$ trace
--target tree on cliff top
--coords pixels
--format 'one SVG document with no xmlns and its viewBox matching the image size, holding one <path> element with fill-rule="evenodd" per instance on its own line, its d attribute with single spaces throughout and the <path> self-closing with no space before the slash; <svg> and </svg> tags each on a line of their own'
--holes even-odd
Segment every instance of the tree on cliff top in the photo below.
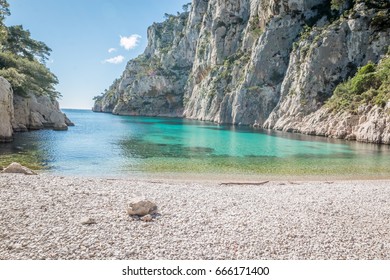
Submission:
<svg viewBox="0 0 390 280">
<path fill-rule="evenodd" d="M 47 95 L 54 99 L 61 95 L 55 89 L 55 85 L 59 83 L 57 77 L 46 67 L 45 62 L 50 55 L 51 49 L 45 43 L 32 39 L 29 30 L 24 30 L 22 25 L 12 26 L 8 27 L 4 25 L 4 20 L 6 16 L 10 15 L 9 6 L 6 0 L 0 0 L 0 75 L 9 81 L 12 86 L 15 93 L 22 96 L 26 96 L 30 92 L 40 95 Z"/>
<path fill-rule="evenodd" d="M 8 51 L 16 55 L 24 57 L 30 60 L 34 60 L 34 58 L 39 58 L 40 62 L 44 63 L 50 55 L 51 49 L 47 45 L 42 42 L 34 40 L 30 37 L 31 33 L 27 30 L 24 30 L 22 25 L 12 26 L 8 27 L 8 35 L 4 46 L 2 51 Z"/>
</svg>

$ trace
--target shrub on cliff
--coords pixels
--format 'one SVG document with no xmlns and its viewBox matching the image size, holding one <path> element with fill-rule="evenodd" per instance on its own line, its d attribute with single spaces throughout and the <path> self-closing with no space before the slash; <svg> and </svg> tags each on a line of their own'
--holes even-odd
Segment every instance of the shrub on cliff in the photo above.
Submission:
<svg viewBox="0 0 390 280">
<path fill-rule="evenodd" d="M 334 92 L 334 95 L 328 100 L 327 105 L 330 108 L 336 111 L 344 111 L 357 112 L 358 106 L 368 104 L 384 107 L 390 99 L 390 54 L 380 61 L 379 65 L 376 65 L 371 62 L 360 68 L 354 77 L 338 85 Z"/>
</svg>

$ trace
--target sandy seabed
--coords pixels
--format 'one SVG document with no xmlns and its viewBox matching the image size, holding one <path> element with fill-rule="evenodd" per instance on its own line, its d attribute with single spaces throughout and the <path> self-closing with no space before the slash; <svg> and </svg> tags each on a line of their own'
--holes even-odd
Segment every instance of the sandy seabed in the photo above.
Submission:
<svg viewBox="0 0 390 280">
<path fill-rule="evenodd" d="M 221 185 L 219 180 L 210 181 L 128 179 L 122 178 L 108 179 L 64 177 L 47 175 L 31 176 L 7 174 L 0 174 L 0 259 L 210 259 L 390 259 L 390 180 L 328 181 L 271 181 L 262 185 Z M 144 196 L 157 204 L 159 215 L 151 222 L 143 222 L 127 215 L 126 210 L 128 201 L 135 196 Z M 82 224 L 85 218 L 95 219 L 96 224 Z"/>
</svg>

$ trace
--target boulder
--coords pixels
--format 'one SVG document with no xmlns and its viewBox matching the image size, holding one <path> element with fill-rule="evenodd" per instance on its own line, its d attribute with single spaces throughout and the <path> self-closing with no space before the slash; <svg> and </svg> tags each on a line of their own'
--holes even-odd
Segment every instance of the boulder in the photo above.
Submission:
<svg viewBox="0 0 390 280">
<path fill-rule="evenodd" d="M 129 203 L 127 211 L 128 214 L 131 215 L 145 216 L 149 214 L 153 214 L 156 213 L 157 209 L 157 205 L 154 203 L 144 198 L 137 197 L 139 198 L 135 198 Z"/>
<path fill-rule="evenodd" d="M 27 175 L 37 175 L 37 173 L 36 173 L 30 169 L 21 165 L 21 164 L 14 162 L 12 163 L 1 172 L 4 173 L 19 173 Z"/>
<path fill-rule="evenodd" d="M 81 224 L 84 225 L 89 225 L 96 224 L 96 220 L 90 217 L 83 217 L 81 220 Z"/>
</svg>

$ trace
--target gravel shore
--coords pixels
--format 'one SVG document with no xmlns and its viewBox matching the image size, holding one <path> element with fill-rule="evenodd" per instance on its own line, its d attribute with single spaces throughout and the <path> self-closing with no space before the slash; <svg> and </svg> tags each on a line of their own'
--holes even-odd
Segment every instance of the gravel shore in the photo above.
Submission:
<svg viewBox="0 0 390 280">
<path fill-rule="evenodd" d="M 274 181 L 261 185 L 221 185 L 217 182 L 182 182 L 170 180 L 97 179 L 64 177 L 45 175 L 33 176 L 0 174 L 0 259 L 390 259 L 390 181 L 365 181 L 305 182 Z M 126 208 L 128 201 L 135 196 L 143 196 L 157 203 L 159 215 L 151 222 L 139 221 L 127 215 Z M 82 223 L 87 217 L 97 222 L 90 224 Z"/>
</svg>

